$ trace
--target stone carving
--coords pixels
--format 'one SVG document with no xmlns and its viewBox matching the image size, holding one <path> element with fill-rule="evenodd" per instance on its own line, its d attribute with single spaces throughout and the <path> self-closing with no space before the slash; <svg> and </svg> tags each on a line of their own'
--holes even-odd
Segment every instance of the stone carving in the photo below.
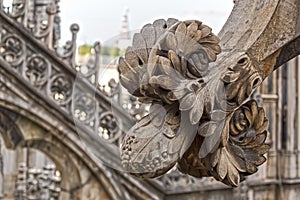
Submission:
<svg viewBox="0 0 300 200">
<path fill-rule="evenodd" d="M 54 36 L 55 32 L 54 31 L 55 22 L 57 24 L 57 19 L 55 20 L 58 16 L 58 1 L 48 2 L 44 2 L 34 3 L 23 0 L 14 0 L 12 3 L 12 12 L 10 13 L 11 17 L 20 23 L 34 35 L 34 37 L 43 42 L 51 49 L 55 49 L 59 38 Z"/>
<path fill-rule="evenodd" d="M 140 102 L 137 97 L 130 95 L 129 95 L 122 93 L 122 89 L 120 83 L 115 80 L 116 79 L 111 79 L 108 83 L 108 85 L 99 85 L 98 87 L 106 96 L 115 101 L 128 112 L 128 114 L 134 118 L 135 120 L 139 120 L 148 113 L 148 106 Z"/>
<path fill-rule="evenodd" d="M 122 127 L 119 119 L 111 112 L 107 111 L 100 114 L 99 119 L 99 123 L 98 132 L 99 136 L 111 142 L 111 143 L 115 143 L 118 145 L 119 145 L 121 141 L 119 141 L 123 133 L 122 131 Z"/>
<path fill-rule="evenodd" d="M 54 101 L 60 105 L 64 105 L 70 102 L 71 101 L 72 93 L 72 82 L 69 77 L 68 77 L 63 74 L 57 74 L 51 78 L 48 84 L 48 94 Z"/>
<path fill-rule="evenodd" d="M 219 38 L 212 33 L 210 28 L 199 21 L 187 21 L 181 22 L 174 19 L 158 20 L 143 27 L 140 33 L 135 34 L 132 47 L 128 48 L 124 58 L 119 59 L 120 81 L 126 89 L 144 103 L 151 103 L 149 114 L 140 120 L 125 136 L 121 149 L 121 156 L 123 167 L 131 173 L 141 177 L 155 177 L 161 175 L 172 168 L 177 163 L 180 171 L 197 177 L 212 176 L 228 185 L 237 186 L 244 176 L 254 173 L 261 164 L 266 160 L 263 156 L 269 149 L 269 145 L 264 144 L 266 137 L 268 124 L 263 109 L 258 107 L 255 101 L 244 102 L 258 86 L 269 72 L 264 71 L 245 53 L 237 51 L 233 58 L 236 62 L 230 63 L 227 67 L 225 58 L 217 64 L 213 63 L 221 51 L 219 44 Z"/>
<path fill-rule="evenodd" d="M 108 111 L 109 106 L 106 105 L 107 102 L 100 101 L 97 96 L 96 87 L 91 89 L 81 80 L 86 79 L 95 86 L 99 67 L 99 60 L 100 44 L 95 42 L 94 49 L 94 57 L 93 62 L 88 64 L 86 74 L 76 68 L 84 67 L 73 64 L 70 68 L 74 71 L 65 72 L 66 66 L 51 62 L 51 57 L 47 56 L 43 51 L 39 51 L 32 46 L 29 42 L 25 42 L 25 38 L 20 35 L 14 34 L 14 30 L 4 21 L 0 28 L 0 55 L 12 68 L 16 72 L 26 80 L 35 89 L 50 100 L 58 105 L 58 108 L 66 112 L 75 119 L 76 124 L 80 126 L 84 125 L 92 134 L 99 135 L 107 141 L 119 144 L 122 138 L 123 132 L 121 128 L 122 125 L 115 122 L 119 121 L 121 124 L 121 120 L 116 118 L 114 113 Z M 76 34 L 79 29 L 78 25 L 72 25 L 73 41 L 71 49 L 63 59 L 71 63 L 75 62 L 75 55 L 71 52 L 75 52 L 76 46 Z M 115 83 L 112 81 L 110 85 L 113 89 Z M 76 70 L 81 72 L 76 78 Z"/>
<path fill-rule="evenodd" d="M 257 171 L 257 167 L 266 161 L 266 158 L 263 156 L 270 148 L 268 144 L 264 144 L 267 134 L 268 121 L 265 117 L 265 113 L 263 109 L 258 107 L 256 101 L 252 100 L 244 104 L 237 110 L 227 117 L 225 123 L 220 123 L 218 124 L 211 121 L 200 126 L 198 133 L 193 143 L 180 161 L 179 164 L 179 168 L 182 172 L 190 174 L 197 177 L 209 176 L 213 176 L 218 180 L 223 182 L 228 185 L 237 186 L 240 181 L 244 179 L 244 176 L 252 174 Z M 217 144 L 206 143 L 205 142 L 210 135 L 218 134 L 221 131 L 220 139 L 215 143 Z M 208 135 L 205 139 L 202 138 L 203 134 Z M 207 156 L 200 155 L 204 151 Z M 210 152 L 206 152 L 208 148 Z"/>
<path fill-rule="evenodd" d="M 18 22 L 22 22 L 24 19 L 26 8 L 26 1 L 24 0 L 14 0 L 12 3 L 12 10 L 11 17 L 18 21 Z"/>
<path fill-rule="evenodd" d="M 168 137 L 169 141 L 175 140 L 174 145 L 181 144 L 182 138 L 190 129 L 182 130 L 178 136 L 178 123 L 186 123 L 181 119 L 187 119 L 187 123 L 192 124 L 191 133 L 195 127 L 196 134 L 190 134 L 188 140 L 177 157 L 178 168 L 182 171 L 197 177 L 206 176 L 214 176 L 219 180 L 229 184 L 234 185 L 246 175 L 256 170 L 256 166 L 263 161 L 262 155 L 269 147 L 263 144 L 266 132 L 262 130 L 267 124 L 262 110 L 252 102 L 244 103 L 249 94 L 274 68 L 266 67 L 267 71 L 263 71 L 259 64 L 288 42 L 296 38 L 295 26 L 299 24 L 299 18 L 293 16 L 300 12 L 292 12 L 299 8 L 296 0 L 285 1 L 275 0 L 259 0 L 236 9 L 221 35 L 225 51 L 235 51 L 232 54 L 226 53 L 218 61 L 209 63 L 219 51 L 216 43 L 212 53 L 209 48 L 205 48 L 206 42 L 198 43 L 188 39 L 198 37 L 205 27 L 200 28 L 199 22 L 195 22 L 198 26 L 190 26 L 192 22 L 185 22 L 181 24 L 175 20 L 170 20 L 166 23 L 162 20 L 158 20 L 152 25 L 147 25 L 141 34 L 146 42 L 146 51 L 142 50 L 144 45 L 143 40 L 136 38 L 134 47 L 132 51 L 138 54 L 128 52 L 127 63 L 131 64 L 128 59 L 136 57 L 142 69 L 136 68 L 140 79 L 144 81 L 141 91 L 136 85 L 132 88 L 134 92 L 142 91 L 142 95 L 137 95 L 143 103 L 154 103 L 149 116 L 149 122 L 154 123 L 153 130 L 145 122 L 146 131 L 156 131 L 159 127 L 165 134 L 161 137 Z M 9 33 L 17 33 L 15 39 L 19 39 L 27 51 L 23 51 L 24 59 L 16 59 L 26 62 L 31 55 L 39 53 L 48 60 L 52 61 L 49 81 L 53 81 L 58 73 L 74 81 L 74 73 L 51 54 L 47 52 L 24 31 L 20 31 L 17 25 L 6 20 L 5 16 L 1 16 L 2 25 L 12 28 Z M 72 106 L 77 106 L 81 109 L 67 109 L 60 113 L 66 117 L 76 115 L 76 111 L 92 110 L 83 94 L 77 105 L 71 97 Z M 299 49 L 295 43 L 291 43 L 280 52 L 289 51 L 293 54 L 281 53 L 282 57 L 276 64 L 278 66 L 295 54 L 295 50 Z M 98 104 L 96 113 L 97 122 L 103 111 L 108 110 L 106 99 L 96 93 Z M 123 146 L 128 153 L 124 158 L 132 157 L 132 146 L 136 148 L 136 137 L 132 134 L 127 141 L 129 146 Z M 156 153 L 160 156 L 159 151 L 152 151 L 148 158 L 150 171 L 158 166 Z M 102 124 L 113 130 L 117 123 L 113 116 L 109 115 L 105 116 Z M 38 85 L 33 80 L 34 84 L 27 84 L 37 93 L 47 94 L 45 85 Z M 55 100 L 65 99 L 64 90 L 53 88 L 50 99 L 50 103 L 54 96 L 60 97 Z M 175 79 L 170 81 L 180 81 L 173 90 L 173 85 L 166 85 L 163 80 L 167 79 L 170 74 L 176 74 Z M 23 63 L 16 66 L 23 69 L 17 74 L 28 80 L 24 72 L 27 63 Z M 235 155 L 236 151 L 232 151 L 232 146 L 240 150 L 240 154 L 224 163 L 224 158 L 230 158 L 228 154 Z M 159 60 L 157 66 L 149 65 L 150 72 L 147 71 L 145 66 L 150 62 L 148 58 Z M 253 149 L 256 156 L 235 163 L 241 154 L 246 158 L 254 153 L 246 150 Z M 123 72 L 123 83 L 131 79 L 130 75 L 137 75 L 129 70 L 129 74 Z M 160 152 L 167 167 L 169 159 L 169 152 Z M 32 16 L 29 21 L 23 19 L 30 29 L 35 25 Z M 1 55 L 12 67 L 17 67 L 10 61 L 12 57 Z M 1 46 L 8 33 L 1 29 Z M 14 46 L 11 44 L 6 48 L 1 48 L 1 54 Z M 189 55 L 194 47 L 203 50 Z M 69 42 L 70 53 L 77 47 Z M 162 143 L 157 136 L 162 133 L 158 130 L 154 140 Z M 66 105 L 52 106 L 57 111 Z M 40 21 L 43 28 L 47 25 L 47 21 Z M 256 115 L 259 121 L 251 122 Z M 230 48 L 231 47 L 241 50 L 240 53 Z M 260 10 L 262 14 L 253 12 L 255 10 Z M 245 1 L 235 1 L 238 5 Z M 24 5 L 16 5 L 22 10 Z M 77 32 L 79 28 L 75 26 L 73 30 Z M 121 116 L 122 120 L 126 121 L 127 117 Z M 214 42 L 207 45 L 212 48 Z M 164 119 L 167 123 L 162 123 L 160 119 Z M 227 131 L 221 131 L 222 125 Z M 146 154 L 150 145 L 146 145 Z M 14 2 L 24 2 L 26 1 L 15 0 Z M 161 114 L 159 108 L 164 108 Z M 170 67 L 164 67 L 172 64 L 170 72 Z M 178 85 L 185 86 L 179 89 Z M 144 58 L 145 52 L 149 54 Z M 177 106 L 179 112 L 175 112 Z M 213 92 L 215 97 L 210 96 Z M 202 105 L 198 100 L 203 101 Z M 194 29 L 196 33 L 192 35 Z M 98 123 L 94 126 L 98 128 Z M 248 149 L 248 145 L 253 147 Z"/>
<path fill-rule="evenodd" d="M 72 112 L 77 119 L 86 123 L 87 124 L 91 123 L 94 120 L 95 116 L 95 112 L 97 109 L 97 104 L 94 97 L 88 93 L 82 93 L 81 95 L 77 94 L 74 98 L 74 103 L 72 104 L 73 108 L 72 107 Z"/>
<path fill-rule="evenodd" d="M 32 168 L 28 169 L 25 163 L 19 163 L 18 174 L 16 182 L 15 198 L 16 200 L 31 199 L 35 200 L 36 199 L 54 200 L 58 199 L 61 191 L 60 185 L 61 181 L 61 177 L 55 174 L 55 167 L 51 165 L 47 165 L 42 169 Z"/>
<path fill-rule="evenodd" d="M 130 96 L 129 101 L 128 99 L 128 104 L 126 104 L 129 114 L 137 120 L 139 120 L 148 113 L 147 105 L 143 104 L 139 101 L 137 100 L 139 99 L 133 96 Z M 130 105 L 130 109 L 129 107 Z"/>
<path fill-rule="evenodd" d="M 39 55 L 33 55 L 29 58 L 28 59 L 27 64 L 27 68 L 25 71 L 25 75 L 33 85 L 40 86 L 46 83 L 51 74 L 50 69 L 50 64 L 46 59 Z"/>
<path fill-rule="evenodd" d="M 109 87 L 106 87 L 106 85 L 98 85 L 98 87 L 107 97 L 111 98 L 115 98 L 119 99 L 121 94 L 121 90 L 120 85 L 113 77 L 112 79 L 110 79 L 107 85 Z"/>
<path fill-rule="evenodd" d="M 19 67 L 23 60 L 24 48 L 24 42 L 22 41 L 16 36 L 12 34 L 7 34 L 6 30 L 4 29 L 2 29 L 2 34 L 5 35 L 1 43 L 0 48 L 0 54 L 3 59 L 9 63 L 15 68 Z"/>
<path fill-rule="evenodd" d="M 99 42 L 97 42 L 94 44 L 93 51 L 93 57 L 90 58 L 86 64 L 82 65 L 76 65 L 76 70 L 78 71 L 86 78 L 92 83 L 96 85 L 98 84 L 98 73 L 100 65 L 99 66 L 100 62 L 99 56 L 100 58 L 100 53 L 101 47 Z"/>
<path fill-rule="evenodd" d="M 76 64 L 75 63 L 75 56 L 77 45 L 76 47 L 76 42 L 77 36 L 79 29 L 79 25 L 77 24 L 72 24 L 70 28 L 71 34 L 72 32 L 72 37 L 71 41 L 67 41 L 65 45 L 63 47 L 63 52 L 62 54 L 58 54 L 58 56 L 71 66 L 75 68 Z"/>
</svg>

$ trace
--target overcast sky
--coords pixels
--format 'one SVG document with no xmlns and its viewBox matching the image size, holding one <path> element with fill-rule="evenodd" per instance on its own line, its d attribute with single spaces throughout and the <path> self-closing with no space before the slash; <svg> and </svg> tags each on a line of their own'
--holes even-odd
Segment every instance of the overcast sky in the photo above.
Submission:
<svg viewBox="0 0 300 200">
<path fill-rule="evenodd" d="M 127 7 L 129 10 L 129 27 L 131 31 L 139 29 L 144 25 L 160 18 L 167 18 L 172 17 L 180 20 L 191 19 L 197 19 L 212 27 L 214 32 L 218 33 L 231 11 L 233 6 L 233 0 L 111 0 L 107 1 L 101 0 L 61 0 L 60 4 L 62 24 L 62 41 L 66 40 L 70 38 L 69 27 L 71 23 L 78 23 L 80 26 L 80 30 L 78 38 L 80 43 L 94 43 L 94 41 L 106 42 L 119 34 L 121 27 L 121 19 Z"/>
</svg>

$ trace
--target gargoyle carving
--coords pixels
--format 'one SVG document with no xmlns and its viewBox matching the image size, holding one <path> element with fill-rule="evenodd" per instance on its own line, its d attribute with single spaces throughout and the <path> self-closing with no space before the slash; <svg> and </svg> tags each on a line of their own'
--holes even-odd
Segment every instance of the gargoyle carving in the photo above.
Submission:
<svg viewBox="0 0 300 200">
<path fill-rule="evenodd" d="M 220 41 L 218 37 L 212 33 L 210 28 L 199 21 L 180 21 L 174 19 L 158 20 L 143 27 L 140 33 L 135 34 L 132 47 L 128 48 L 124 58 L 119 59 L 120 81 L 125 88 L 142 102 L 151 104 L 149 114 L 141 119 L 125 136 L 121 149 L 121 157 L 123 166 L 128 172 L 140 177 L 155 177 L 161 175 L 176 165 L 184 173 L 197 177 L 212 176 L 228 185 L 237 186 L 244 177 L 257 171 L 257 167 L 266 161 L 264 155 L 269 149 L 269 145 L 265 143 L 268 124 L 263 108 L 259 108 L 254 100 L 245 102 L 254 90 L 258 87 L 269 72 L 263 71 L 260 65 L 244 52 L 235 52 L 231 58 L 223 57 L 216 63 L 217 55 L 221 53 Z M 275 64 L 273 58 L 270 63 Z"/>
</svg>

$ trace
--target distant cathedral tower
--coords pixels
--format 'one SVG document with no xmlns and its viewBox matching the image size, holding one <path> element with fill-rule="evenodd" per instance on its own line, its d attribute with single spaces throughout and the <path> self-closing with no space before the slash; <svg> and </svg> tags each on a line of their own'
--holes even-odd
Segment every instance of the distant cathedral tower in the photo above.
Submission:
<svg viewBox="0 0 300 200">
<path fill-rule="evenodd" d="M 128 7 L 125 11 L 125 14 L 123 15 L 122 22 L 121 30 L 119 38 L 119 40 L 129 40 L 130 38 L 129 28 L 129 24 L 128 19 L 129 10 Z"/>
<path fill-rule="evenodd" d="M 129 22 L 128 18 L 129 10 L 128 7 L 125 11 L 125 13 L 122 18 L 121 27 L 120 36 L 119 34 L 118 43 L 118 47 L 121 49 L 127 48 L 131 43 L 131 38 L 129 30 Z"/>
</svg>

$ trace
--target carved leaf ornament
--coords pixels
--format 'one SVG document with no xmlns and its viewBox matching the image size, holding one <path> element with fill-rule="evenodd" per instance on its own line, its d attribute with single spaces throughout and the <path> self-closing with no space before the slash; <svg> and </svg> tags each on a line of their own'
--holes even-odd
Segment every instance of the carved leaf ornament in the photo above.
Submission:
<svg viewBox="0 0 300 200">
<path fill-rule="evenodd" d="M 159 176 L 171 169 L 176 163 L 180 171 L 196 177 L 212 176 L 228 185 L 237 186 L 244 177 L 257 171 L 257 167 L 267 160 L 263 155 L 269 150 L 269 145 L 265 143 L 267 132 L 268 123 L 263 109 L 258 107 L 254 100 L 245 102 L 252 92 L 263 81 L 263 75 L 246 54 L 237 53 L 235 65 L 221 68 L 214 63 L 221 51 L 219 38 L 211 32 L 211 28 L 198 21 L 180 21 L 172 19 L 156 21 L 152 24 L 145 25 L 140 32 L 134 35 L 132 47 L 128 48 L 124 57 L 119 60 L 120 81 L 125 88 L 142 102 L 151 104 L 149 114 L 143 118 L 132 127 L 125 137 L 121 149 L 122 165 L 128 172 L 137 176 L 146 178 Z"/>
</svg>

